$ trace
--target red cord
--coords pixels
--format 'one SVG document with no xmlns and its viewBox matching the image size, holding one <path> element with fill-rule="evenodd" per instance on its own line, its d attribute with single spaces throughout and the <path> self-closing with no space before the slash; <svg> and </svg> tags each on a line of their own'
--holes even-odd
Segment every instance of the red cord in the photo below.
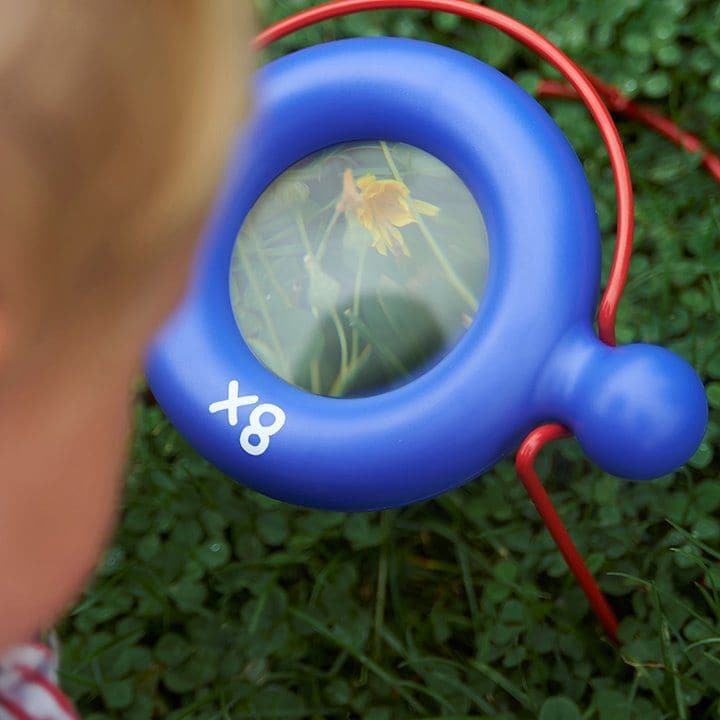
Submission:
<svg viewBox="0 0 720 720">
<path fill-rule="evenodd" d="M 618 621 L 605 597 L 572 540 L 534 468 L 534 462 L 541 449 L 548 443 L 559 439 L 571 437 L 572 433 L 560 424 L 548 424 L 539 427 L 528 435 L 520 447 L 516 459 L 516 470 L 531 499 L 569 567 L 578 581 L 589 602 L 590 606 L 601 623 L 608 636 L 615 644 L 619 644 L 617 632 Z"/>
<path fill-rule="evenodd" d="M 696 136 L 679 128 L 676 124 L 653 109 L 636 103 L 623 95 L 615 88 L 601 81 L 588 73 L 588 76 L 611 110 L 643 124 L 649 127 L 670 140 L 679 147 L 691 153 L 702 153 L 701 163 L 716 181 L 720 182 L 720 156 L 712 151 Z M 536 91 L 537 97 L 579 99 L 572 87 L 563 82 L 548 80 L 541 80 Z"/>
<path fill-rule="evenodd" d="M 516 458 L 516 467 L 521 480 L 568 564 L 584 591 L 592 608 L 608 635 L 615 643 L 619 643 L 617 635 L 618 622 L 607 601 L 589 572 L 556 512 L 551 501 L 533 468 L 534 459 L 545 444 L 570 435 L 562 426 L 550 424 L 539 427 L 529 435 L 521 445 Z M 614 111 L 649 127 L 670 140 L 679 147 L 693 153 L 702 153 L 701 162 L 714 179 L 720 183 L 720 156 L 712 151 L 696 136 L 680 128 L 670 120 L 651 108 L 640 105 L 627 98 L 617 89 L 601 81 L 590 73 L 586 73 L 610 108 Z M 551 80 L 541 80 L 536 91 L 537 97 L 578 99 L 577 93 L 567 83 Z"/>
<path fill-rule="evenodd" d="M 615 319 L 626 281 L 631 257 L 634 228 L 634 202 L 630 172 L 622 141 L 604 100 L 612 110 L 644 123 L 690 152 L 703 152 L 703 165 L 720 183 L 720 157 L 714 154 L 695 136 L 680 129 L 665 117 L 626 98 L 616 89 L 583 70 L 558 48 L 540 34 L 516 20 L 495 10 L 474 4 L 471 0 L 336 0 L 298 13 L 276 23 L 259 34 L 254 43 L 256 48 L 262 48 L 296 31 L 332 18 L 365 11 L 384 9 L 420 9 L 445 12 L 465 17 L 497 28 L 534 51 L 560 71 L 570 84 L 546 80 L 540 82 L 538 96 L 582 99 L 595 121 L 607 148 L 615 180 L 618 216 L 616 245 L 607 286 L 601 300 L 598 315 L 599 338 L 605 343 L 615 346 Z M 610 639 L 618 645 L 618 622 L 609 604 L 572 540 L 534 469 L 534 460 L 547 443 L 573 435 L 568 429 L 558 424 L 548 424 L 537 428 L 521 444 L 516 459 L 517 472 L 532 501 Z"/>
</svg>

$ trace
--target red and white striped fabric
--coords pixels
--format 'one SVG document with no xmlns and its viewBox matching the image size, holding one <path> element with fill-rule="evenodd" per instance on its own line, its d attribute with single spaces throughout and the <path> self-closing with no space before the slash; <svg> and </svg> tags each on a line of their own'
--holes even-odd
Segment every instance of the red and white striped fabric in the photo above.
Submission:
<svg viewBox="0 0 720 720">
<path fill-rule="evenodd" d="M 31 643 L 11 649 L 0 658 L 0 720 L 80 720 L 68 698 L 62 693 L 57 684 L 58 654 L 56 647 L 48 647 L 39 643 Z"/>
</svg>

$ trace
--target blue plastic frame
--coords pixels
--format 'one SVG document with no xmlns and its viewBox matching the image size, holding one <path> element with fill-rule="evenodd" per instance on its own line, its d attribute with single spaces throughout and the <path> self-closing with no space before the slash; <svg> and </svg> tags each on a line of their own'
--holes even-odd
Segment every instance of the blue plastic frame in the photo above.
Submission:
<svg viewBox="0 0 720 720">
<path fill-rule="evenodd" d="M 270 64 L 258 73 L 256 114 L 233 155 L 226 187 L 205 234 L 188 296 L 154 343 L 147 362 L 150 385 L 161 406 L 188 441 L 228 475 L 269 496 L 307 506 L 345 510 L 367 510 L 407 504 L 440 494 L 477 476 L 512 451 L 526 433 L 541 422 L 555 419 L 571 426 L 592 458 L 610 472 L 636 478 L 665 474 L 684 462 L 700 443 L 708 415 L 704 391 L 693 369 L 667 351 L 642 345 L 613 350 L 599 343 L 591 327 L 599 287 L 600 241 L 593 198 L 581 165 L 566 138 L 540 105 L 512 81 L 488 65 L 451 49 L 413 40 L 378 38 L 339 41 L 304 50 Z M 228 288 L 229 263 L 238 232 L 255 201 L 279 174 L 311 153 L 342 142 L 379 139 L 408 143 L 437 156 L 463 179 L 483 212 L 490 242 L 490 269 L 486 292 L 474 323 L 456 347 L 438 364 L 408 384 L 373 397 L 345 399 L 319 397 L 292 387 L 264 367 L 244 342 L 233 317 Z M 252 407 L 241 407 L 239 425 L 230 425 L 228 412 L 209 413 L 210 405 L 227 397 L 229 382 L 238 381 L 240 393 L 281 408 L 286 420 L 262 455 L 247 454 L 238 438 Z"/>
</svg>

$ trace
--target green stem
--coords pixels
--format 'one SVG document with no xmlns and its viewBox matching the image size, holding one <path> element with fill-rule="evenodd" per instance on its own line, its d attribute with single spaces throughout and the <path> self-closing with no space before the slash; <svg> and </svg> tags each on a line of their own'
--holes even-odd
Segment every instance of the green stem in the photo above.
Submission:
<svg viewBox="0 0 720 720">
<path fill-rule="evenodd" d="M 296 223 L 304 246 L 307 254 L 309 257 L 315 259 L 315 255 L 311 248 L 307 231 L 303 218 L 299 210 L 296 214 Z"/>
<path fill-rule="evenodd" d="M 241 249 L 241 259 L 245 273 L 252 289 L 257 298 L 264 321 L 267 327 L 270 338 L 275 349 L 277 359 L 282 368 L 283 373 L 286 377 L 289 373 L 287 365 L 287 361 L 282 350 L 279 340 L 272 318 L 257 280 L 252 269 L 252 265 L 248 260 L 243 250 Z"/>
<path fill-rule="evenodd" d="M 370 246 L 364 246 L 361 252 L 358 268 L 355 280 L 354 294 L 353 299 L 353 316 L 360 317 L 361 290 L 365 265 L 368 250 Z M 359 334 L 357 328 L 353 326 L 352 330 L 351 353 L 351 363 L 356 359 L 359 348 Z"/>
<path fill-rule="evenodd" d="M 292 608 L 288 611 L 293 617 L 308 625 L 319 636 L 345 650 L 360 664 L 378 677 L 388 688 L 392 688 L 406 701 L 416 717 L 427 713 L 425 707 L 410 693 L 408 689 L 427 695 L 432 694 L 423 685 L 402 679 L 385 670 L 382 666 L 374 661 L 367 655 L 360 650 L 349 640 L 335 632 L 315 617 Z"/>
<path fill-rule="evenodd" d="M 391 369 L 397 377 L 403 377 L 409 374 L 408 369 L 392 350 L 379 340 L 372 331 L 370 327 L 359 317 L 354 314 L 351 309 L 346 309 L 345 314 L 352 326 L 356 326 L 361 336 L 368 344 L 374 348 L 377 355 L 386 366 Z"/>
<path fill-rule="evenodd" d="M 267 237 L 265 245 L 272 250 L 278 250 L 273 246 L 276 242 L 281 240 L 292 233 L 292 225 L 288 225 L 274 234 Z M 325 213 L 332 208 L 336 208 L 338 200 L 334 200 L 321 208 L 317 209 L 312 212 L 306 213 L 306 221 L 310 222 L 320 217 Z M 249 214 L 247 222 L 249 222 L 253 214 Z M 288 247 L 286 244 L 281 247 Z"/>
<path fill-rule="evenodd" d="M 335 308 L 330 309 L 330 315 L 335 326 L 340 346 L 341 356 L 340 377 L 344 376 L 347 372 L 348 360 L 348 347 L 347 338 L 341 321 Z M 320 268 L 320 261 L 313 253 L 310 244 L 309 239 L 302 215 L 298 212 L 296 215 L 296 220 L 300 234 L 308 255 L 312 258 L 317 268 Z"/>
<path fill-rule="evenodd" d="M 311 385 L 311 390 L 315 395 L 320 394 L 321 390 L 320 368 L 319 364 L 319 360 L 316 354 L 312 359 L 310 367 Z"/>
<path fill-rule="evenodd" d="M 318 246 L 317 252 L 315 255 L 318 264 L 321 262 L 326 250 L 328 241 L 331 233 L 335 226 L 340 216 L 340 211 L 336 205 L 334 212 Z"/>
<path fill-rule="evenodd" d="M 335 397 L 341 397 L 345 395 L 349 386 L 351 386 L 357 375 L 364 368 L 372 353 L 372 346 L 368 344 L 358 356 L 349 363 L 347 370 L 345 374 L 338 373 L 331 387 L 330 396 Z"/>
<path fill-rule="evenodd" d="M 390 526 L 390 520 L 392 516 L 391 511 L 383 511 L 381 515 L 381 526 L 383 533 L 383 543 L 380 549 L 378 566 L 377 585 L 374 618 L 374 636 L 373 641 L 374 655 L 377 659 L 380 655 L 381 643 L 381 633 L 384 623 L 387 592 L 388 568 L 388 538 Z"/>
<path fill-rule="evenodd" d="M 450 283 L 474 313 L 478 308 L 478 303 L 475 295 L 470 291 L 462 280 L 457 274 L 447 257 L 416 209 L 410 195 L 407 200 L 416 222 L 424 238 L 443 269 Z M 395 179 L 399 182 L 405 184 L 386 143 L 381 141 L 381 147 L 387 163 Z"/>
<path fill-rule="evenodd" d="M 249 222 L 247 226 L 247 231 L 253 244 L 254 248 L 258 255 L 262 266 L 283 302 L 289 308 L 293 306 L 285 290 L 279 282 L 276 275 L 267 259 L 262 243 L 259 240 L 257 234 Z"/>
<path fill-rule="evenodd" d="M 348 363 L 348 348 L 347 339 L 340 319 L 338 315 L 337 310 L 333 308 L 331 311 L 331 316 L 337 332 L 339 340 L 341 353 L 340 377 L 344 377 L 347 373 Z"/>
</svg>

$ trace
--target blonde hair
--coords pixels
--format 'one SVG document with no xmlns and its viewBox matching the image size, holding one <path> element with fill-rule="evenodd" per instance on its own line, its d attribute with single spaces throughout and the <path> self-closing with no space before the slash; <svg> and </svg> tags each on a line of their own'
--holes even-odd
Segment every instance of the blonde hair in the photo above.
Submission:
<svg viewBox="0 0 720 720">
<path fill-rule="evenodd" d="M 0 281 L 0 304 L 44 323 L 72 312 L 80 304 L 91 304 L 94 310 L 115 308 L 152 281 L 152 274 L 165 258 L 186 250 L 195 237 L 214 193 L 231 139 L 243 113 L 250 62 L 249 42 L 253 30 L 251 0 L 5 0 L 0 0 Z"/>
</svg>

